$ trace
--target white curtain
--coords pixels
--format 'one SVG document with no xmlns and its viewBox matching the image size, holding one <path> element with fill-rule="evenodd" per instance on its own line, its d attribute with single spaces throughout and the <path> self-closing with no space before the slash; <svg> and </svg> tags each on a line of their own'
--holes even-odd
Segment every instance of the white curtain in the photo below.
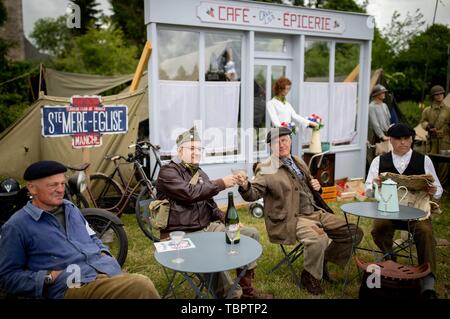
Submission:
<svg viewBox="0 0 450 319">
<path fill-rule="evenodd" d="M 303 96 L 300 97 L 300 110 L 299 114 L 303 117 L 307 119 L 310 115 L 315 114 L 319 115 L 323 119 L 325 127 L 320 130 L 321 141 L 328 141 L 328 126 L 332 127 L 329 116 L 329 83 L 313 82 L 306 82 L 304 85 L 304 91 Z M 299 132 L 302 144 L 308 144 L 311 139 L 311 129 L 304 129 Z"/>
<path fill-rule="evenodd" d="M 193 126 L 195 121 L 200 121 L 199 82 L 179 81 L 167 81 L 159 80 L 159 113 L 153 115 L 157 118 L 160 125 L 160 139 L 161 153 L 166 154 L 175 152 L 176 148 L 175 144 L 176 138 L 181 132 L 185 131 Z"/>
<path fill-rule="evenodd" d="M 239 108 L 240 82 L 205 82 L 205 104 L 206 108 L 205 112 L 204 135 L 204 144 L 207 152 L 223 152 L 236 150 L 238 146 L 238 120 Z"/>
<path fill-rule="evenodd" d="M 331 86 L 332 101 L 330 106 L 329 98 L 330 92 L 330 87 L 329 83 L 312 82 L 306 82 L 304 85 L 304 93 L 301 99 L 300 115 L 306 118 L 314 113 L 322 117 L 325 125 L 320 132 L 321 141 L 327 141 L 333 143 L 347 141 L 351 141 L 356 135 L 355 124 L 356 126 L 357 104 L 357 83 L 333 83 Z M 311 137 L 311 129 L 305 129 L 299 132 L 303 144 L 309 144 Z"/>
<path fill-rule="evenodd" d="M 333 106 L 330 113 L 330 118 L 332 118 L 332 126 L 330 126 L 330 139 L 331 143 L 337 143 L 345 141 L 351 141 L 356 135 L 356 131 L 357 99 L 357 85 L 356 81 L 351 83 L 333 83 Z"/>
</svg>

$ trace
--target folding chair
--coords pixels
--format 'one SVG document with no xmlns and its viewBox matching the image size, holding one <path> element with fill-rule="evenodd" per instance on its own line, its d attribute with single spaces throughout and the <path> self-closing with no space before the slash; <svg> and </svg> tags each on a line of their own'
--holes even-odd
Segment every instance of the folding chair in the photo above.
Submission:
<svg viewBox="0 0 450 319">
<path fill-rule="evenodd" d="M 303 243 L 298 243 L 293 249 L 289 251 L 281 244 L 279 244 L 280 247 L 284 256 L 281 260 L 281 261 L 276 264 L 270 271 L 270 273 L 274 272 L 284 264 L 287 263 L 296 284 L 300 287 L 300 281 L 298 276 L 293 266 L 293 263 L 302 255 L 304 251 L 304 247 Z"/>
</svg>

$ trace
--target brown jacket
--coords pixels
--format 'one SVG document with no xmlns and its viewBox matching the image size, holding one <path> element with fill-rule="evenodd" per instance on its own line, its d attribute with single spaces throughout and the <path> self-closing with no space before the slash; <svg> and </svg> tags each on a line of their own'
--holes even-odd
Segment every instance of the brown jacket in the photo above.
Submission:
<svg viewBox="0 0 450 319">
<path fill-rule="evenodd" d="M 160 170 L 156 185 L 158 199 L 168 199 L 170 203 L 170 208 L 168 225 L 164 232 L 179 230 L 190 232 L 199 230 L 209 225 L 210 222 L 217 220 L 223 220 L 224 216 L 223 212 L 219 210 L 216 204 L 212 198 L 226 187 L 222 179 L 211 181 L 204 171 L 199 168 L 199 177 L 198 182 L 194 185 L 190 183 L 192 177 L 188 169 L 173 160 L 169 164 L 163 166 Z"/>
<path fill-rule="evenodd" d="M 272 156 L 257 166 L 255 179 L 249 185 L 247 191 L 240 187 L 239 191 L 242 197 L 247 201 L 255 201 L 262 197 L 264 198 L 264 202 L 265 222 L 270 241 L 274 243 L 287 244 L 291 245 L 296 243 L 296 215 L 300 210 L 300 203 L 299 184 L 297 179 L 287 166 L 286 166 L 276 157 Z M 313 190 L 309 182 L 312 178 L 307 166 L 302 160 L 295 156 L 292 156 L 297 165 L 305 175 L 307 179 L 307 183 L 314 196 L 315 203 L 331 214 L 333 212 L 323 200 L 318 192 Z"/>
</svg>

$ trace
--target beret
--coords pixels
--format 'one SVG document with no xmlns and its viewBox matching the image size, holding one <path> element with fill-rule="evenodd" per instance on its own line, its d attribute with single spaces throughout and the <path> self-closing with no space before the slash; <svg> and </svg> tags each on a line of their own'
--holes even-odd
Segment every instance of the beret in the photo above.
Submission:
<svg viewBox="0 0 450 319">
<path fill-rule="evenodd" d="M 47 160 L 44 160 L 33 163 L 25 170 L 23 177 L 24 180 L 29 181 L 35 180 L 54 175 L 66 172 L 67 168 L 62 164 L 58 162 L 54 161 Z"/>
<path fill-rule="evenodd" d="M 278 137 L 280 137 L 286 135 L 291 135 L 292 133 L 292 132 L 289 128 L 283 127 L 278 127 L 274 128 L 271 128 L 267 135 L 266 143 L 271 143 L 272 140 Z"/>
<path fill-rule="evenodd" d="M 402 123 L 392 125 L 388 130 L 387 133 L 388 136 L 393 137 L 399 138 L 402 137 L 415 136 L 415 132 L 409 125 Z"/>
<path fill-rule="evenodd" d="M 189 130 L 180 134 L 177 138 L 176 141 L 177 147 L 179 147 L 184 143 L 186 142 L 201 141 L 200 137 L 198 134 L 196 127 L 194 126 Z"/>
</svg>

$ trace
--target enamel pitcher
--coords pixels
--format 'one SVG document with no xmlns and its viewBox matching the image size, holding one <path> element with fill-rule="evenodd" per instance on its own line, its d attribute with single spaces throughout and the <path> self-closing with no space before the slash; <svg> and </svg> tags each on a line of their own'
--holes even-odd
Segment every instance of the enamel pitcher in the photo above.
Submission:
<svg viewBox="0 0 450 319">
<path fill-rule="evenodd" d="M 375 189 L 374 195 L 378 202 L 378 210 L 386 212 L 399 212 L 399 204 L 398 195 L 397 191 L 403 188 L 406 192 L 400 200 L 401 201 L 404 199 L 408 192 L 408 190 L 405 186 L 401 186 L 397 188 L 397 183 L 390 179 L 388 179 L 382 182 L 381 190 L 379 191 L 377 183 L 374 183 Z"/>
</svg>

